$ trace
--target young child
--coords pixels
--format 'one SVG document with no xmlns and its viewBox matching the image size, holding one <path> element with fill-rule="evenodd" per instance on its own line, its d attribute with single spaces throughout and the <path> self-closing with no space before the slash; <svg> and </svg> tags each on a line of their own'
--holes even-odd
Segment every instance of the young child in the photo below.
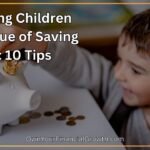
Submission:
<svg viewBox="0 0 150 150">
<path fill-rule="evenodd" d="M 132 17 L 123 29 L 119 38 L 118 51 L 119 60 L 114 70 L 112 64 L 107 60 L 103 57 L 97 54 L 92 54 L 80 47 L 63 42 L 36 42 L 33 36 L 32 42 L 21 42 L 17 41 L 13 43 L 5 42 L 0 42 L 0 49 L 2 53 L 7 49 L 13 50 L 16 49 L 20 49 L 23 47 L 27 49 L 35 49 L 39 52 L 44 52 L 48 51 L 53 54 L 52 57 L 53 57 L 51 61 L 41 61 L 40 66 L 52 74 L 66 83 L 72 86 L 84 88 L 89 89 L 93 93 L 97 100 L 97 101 L 107 118 L 118 135 L 125 138 L 125 144 L 150 144 L 150 10 L 147 10 Z M 19 28 L 14 26 L 8 28 L 1 24 L 0 29 L 1 33 L 14 33 L 17 35 L 20 33 L 27 32 L 27 30 Z"/>
</svg>

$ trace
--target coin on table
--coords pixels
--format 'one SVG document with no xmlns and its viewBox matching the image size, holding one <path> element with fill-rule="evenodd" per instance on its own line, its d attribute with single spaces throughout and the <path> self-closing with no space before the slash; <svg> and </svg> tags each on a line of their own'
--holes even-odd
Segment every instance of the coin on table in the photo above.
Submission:
<svg viewBox="0 0 150 150">
<path fill-rule="evenodd" d="M 45 113 L 44 111 L 44 116 L 49 117 L 54 115 L 55 114 L 51 111 L 46 111 Z"/>
<path fill-rule="evenodd" d="M 61 121 L 66 120 L 66 116 L 57 116 L 56 119 L 57 120 Z"/>
<path fill-rule="evenodd" d="M 60 114 L 61 113 L 60 110 L 55 110 L 54 113 L 56 114 Z"/>
<path fill-rule="evenodd" d="M 65 106 L 62 107 L 61 106 L 59 110 L 62 111 L 69 111 L 69 107 Z"/>
<path fill-rule="evenodd" d="M 19 124 L 26 124 L 30 122 L 30 118 L 26 116 L 21 116 L 19 119 Z"/>
<path fill-rule="evenodd" d="M 62 107 L 59 109 L 60 113 L 63 113 L 70 112 L 69 108 L 67 107 Z"/>
<path fill-rule="evenodd" d="M 76 122 L 74 121 L 68 121 L 65 123 L 69 126 L 73 126 L 76 125 Z"/>
<path fill-rule="evenodd" d="M 76 119 L 76 117 L 72 117 L 74 116 L 70 117 L 67 119 L 70 121 L 75 121 Z"/>
<path fill-rule="evenodd" d="M 30 114 L 30 118 L 33 119 L 37 119 L 41 117 L 41 113 L 37 112 L 31 112 Z"/>
<path fill-rule="evenodd" d="M 83 115 L 79 115 L 75 118 L 78 120 L 84 120 L 85 118 L 85 116 Z"/>
<path fill-rule="evenodd" d="M 73 114 L 69 111 L 65 112 L 61 112 L 61 115 L 64 116 L 69 116 Z"/>
</svg>

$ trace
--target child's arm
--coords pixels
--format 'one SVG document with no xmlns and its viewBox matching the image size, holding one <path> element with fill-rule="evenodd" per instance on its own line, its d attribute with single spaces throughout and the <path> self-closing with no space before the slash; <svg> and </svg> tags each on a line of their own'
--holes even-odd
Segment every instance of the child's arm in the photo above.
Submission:
<svg viewBox="0 0 150 150">
<path fill-rule="evenodd" d="M 48 52 L 52 53 L 52 60 L 48 61 L 41 61 L 40 65 L 46 70 L 52 74 L 66 83 L 73 86 L 86 88 L 92 91 L 97 98 L 100 94 L 101 95 L 103 99 L 107 100 L 108 98 L 115 99 L 120 99 L 122 93 L 118 92 L 118 87 L 114 78 L 114 74 L 113 72 L 111 63 L 101 56 L 96 54 L 92 54 L 82 48 L 80 48 L 76 45 L 71 45 L 70 43 L 62 42 L 49 42 L 48 44 L 45 42 L 36 42 L 34 36 L 33 36 L 31 40 L 31 42 L 22 42 L 18 41 L 18 40 L 12 43 L 8 42 L 0 42 L 0 51 L 6 51 L 4 50 L 9 49 L 11 50 L 24 48 L 27 49 L 34 49 L 38 51 L 36 52 Z M 16 38 L 20 33 L 27 33 L 28 31 L 29 30 L 22 29 L 14 26 L 10 27 L 6 27 L 2 25 L 0 25 L 1 34 L 2 33 L 12 33 L 16 34 Z"/>
<path fill-rule="evenodd" d="M 148 107 L 147 107 L 143 108 L 143 109 L 145 120 L 149 129 L 150 129 L 150 108 Z"/>
<path fill-rule="evenodd" d="M 126 131 L 125 134 L 126 140 L 125 138 L 126 143 L 124 144 L 129 145 L 133 144 L 136 145 L 146 145 L 150 143 L 150 129 L 149 129 L 145 120 L 145 117 L 143 112 L 143 108 L 138 108 L 133 111 L 128 119 L 128 123 L 127 126 L 124 126 Z M 145 150 L 144 146 L 142 150 Z"/>
<path fill-rule="evenodd" d="M 95 96 L 98 97 L 101 89 L 102 91 L 102 96 L 105 100 L 109 96 L 111 89 L 113 92 L 113 87 L 116 83 L 116 81 L 114 78 L 114 76 L 112 68 L 113 68 L 111 63 L 103 57 L 97 54 L 92 54 L 85 49 L 81 48 L 76 45 L 73 45 L 69 43 L 62 42 L 52 43 L 50 41 L 47 51 L 52 53 L 52 60 L 50 61 L 41 61 L 40 65 L 46 70 L 52 74 L 66 83 L 73 86 L 86 88 L 92 91 Z"/>
</svg>

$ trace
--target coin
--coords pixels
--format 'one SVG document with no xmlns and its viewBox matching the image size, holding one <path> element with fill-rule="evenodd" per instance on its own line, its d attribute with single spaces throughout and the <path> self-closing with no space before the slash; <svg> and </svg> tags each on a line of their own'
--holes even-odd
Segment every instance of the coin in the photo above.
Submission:
<svg viewBox="0 0 150 150">
<path fill-rule="evenodd" d="M 30 118 L 25 116 L 21 116 L 19 119 L 19 124 L 26 124 L 30 122 Z"/>
<path fill-rule="evenodd" d="M 59 109 L 61 111 L 69 111 L 69 107 L 64 106 Z"/>
<path fill-rule="evenodd" d="M 13 60 L 6 60 L 8 61 L 5 60 L 3 64 L 3 68 L 4 72 L 5 72 L 10 75 L 15 75 L 17 71 L 17 69 L 18 69 L 20 65 L 19 61 Z"/>
<path fill-rule="evenodd" d="M 61 121 L 66 120 L 66 116 L 57 116 L 56 119 L 57 120 Z"/>
<path fill-rule="evenodd" d="M 85 116 L 81 115 L 79 115 L 75 118 L 78 120 L 84 120 L 85 118 Z"/>
<path fill-rule="evenodd" d="M 37 112 L 31 112 L 30 114 L 30 118 L 33 119 L 37 119 L 41 117 L 41 113 Z"/>
<path fill-rule="evenodd" d="M 60 110 L 56 110 L 53 112 L 57 114 L 61 113 Z"/>
<path fill-rule="evenodd" d="M 65 106 L 62 106 L 64 107 L 61 107 L 57 110 L 54 111 L 54 113 L 64 114 L 63 113 L 65 114 L 66 112 L 68 115 L 68 112 L 70 112 L 69 108 Z"/>
<path fill-rule="evenodd" d="M 10 75 L 15 75 L 16 73 L 16 69 L 15 68 L 11 68 L 3 67 L 4 72 Z"/>
<path fill-rule="evenodd" d="M 46 111 L 45 113 L 44 111 L 44 116 L 49 117 L 54 115 L 55 114 L 51 111 Z"/>
<path fill-rule="evenodd" d="M 69 111 L 67 112 L 61 112 L 61 115 L 65 116 L 69 116 L 73 114 Z"/>
<path fill-rule="evenodd" d="M 73 126 L 76 125 L 76 122 L 74 121 L 68 121 L 65 123 L 69 126 Z"/>
<path fill-rule="evenodd" d="M 76 119 L 76 117 L 72 117 L 74 116 L 70 117 L 67 119 L 70 121 L 75 121 Z"/>
</svg>

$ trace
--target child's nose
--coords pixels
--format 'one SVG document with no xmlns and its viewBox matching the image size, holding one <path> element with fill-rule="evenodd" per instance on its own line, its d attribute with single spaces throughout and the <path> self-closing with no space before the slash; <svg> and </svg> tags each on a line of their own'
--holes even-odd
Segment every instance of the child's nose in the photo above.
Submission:
<svg viewBox="0 0 150 150">
<path fill-rule="evenodd" d="M 121 64 L 118 65 L 118 63 L 115 67 L 115 76 L 117 80 L 121 82 L 125 82 L 126 80 L 126 74 L 125 71 L 126 73 L 125 66 Z"/>
</svg>

